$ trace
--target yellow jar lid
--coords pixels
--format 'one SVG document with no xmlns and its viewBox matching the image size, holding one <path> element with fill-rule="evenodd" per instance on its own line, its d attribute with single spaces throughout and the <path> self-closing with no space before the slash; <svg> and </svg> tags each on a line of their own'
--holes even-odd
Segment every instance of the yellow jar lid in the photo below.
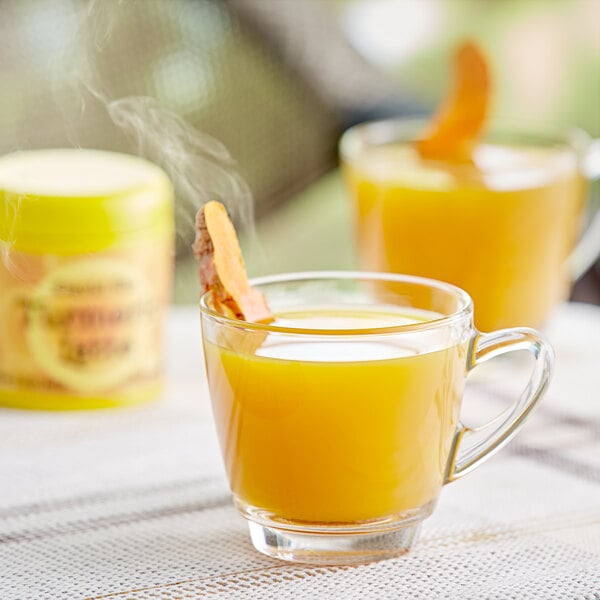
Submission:
<svg viewBox="0 0 600 600">
<path fill-rule="evenodd" d="M 159 167 L 138 157 L 106 151 L 82 149 L 51 149 L 18 152 L 0 158 L 0 239 L 16 250 L 35 253 L 71 254 L 94 251 L 109 247 L 113 244 L 148 236 L 151 231 L 156 235 L 173 235 L 173 193 L 169 179 Z"/>
</svg>

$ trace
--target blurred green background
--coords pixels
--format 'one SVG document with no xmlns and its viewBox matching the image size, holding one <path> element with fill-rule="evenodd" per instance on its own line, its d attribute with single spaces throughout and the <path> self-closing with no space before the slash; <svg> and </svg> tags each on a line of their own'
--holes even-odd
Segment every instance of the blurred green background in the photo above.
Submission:
<svg viewBox="0 0 600 600">
<path fill-rule="evenodd" d="M 578 125 L 594 136 L 600 136 L 600 1 L 592 0 L 105 0 L 2 0 L 0 7 L 0 70 L 3 92 L 0 96 L 0 152 L 31 148 L 79 145 L 138 153 L 164 166 L 174 180 L 177 196 L 177 271 L 174 292 L 175 302 L 196 302 L 198 293 L 190 246 L 193 237 L 192 216 L 197 207 L 211 197 L 227 203 L 241 232 L 250 274 L 329 268 L 352 268 L 355 264 L 349 210 L 337 169 L 336 147 L 341 132 L 355 122 L 378 117 L 428 113 L 444 93 L 448 81 L 450 56 L 456 43 L 468 36 L 481 42 L 492 62 L 495 86 L 493 112 L 495 116 L 557 126 Z M 574 290 L 575 297 L 600 303 L 600 268 L 594 267 Z M 130 111 L 138 111 L 139 120 L 133 125 Z M 230 151 L 224 156 L 219 142 Z M 191 157 L 182 163 L 181 152 Z"/>
</svg>

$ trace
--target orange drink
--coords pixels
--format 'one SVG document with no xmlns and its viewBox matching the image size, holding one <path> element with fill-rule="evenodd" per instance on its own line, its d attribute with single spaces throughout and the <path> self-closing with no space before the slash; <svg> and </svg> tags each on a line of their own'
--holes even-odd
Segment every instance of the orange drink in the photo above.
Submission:
<svg viewBox="0 0 600 600">
<path fill-rule="evenodd" d="M 572 146 L 545 138 L 492 136 L 475 150 L 474 164 L 422 160 L 409 139 L 419 126 L 398 120 L 360 126 L 346 133 L 341 146 L 343 172 L 354 210 L 359 261 L 364 269 L 420 275 L 450 282 L 466 290 L 474 300 L 476 325 L 483 330 L 521 325 L 536 326 L 543 323 L 555 305 L 568 297 L 572 278 L 569 258 L 578 238 L 585 198 L 586 181 L 579 168 L 578 156 Z"/>
<path fill-rule="evenodd" d="M 229 481 L 238 510 L 248 519 L 253 545 L 263 553 L 288 560 L 329 564 L 366 561 L 399 554 L 411 548 L 421 523 L 432 511 L 443 485 L 474 468 L 512 436 L 539 399 L 550 373 L 551 349 L 530 330 L 512 330 L 481 336 L 472 327 L 472 303 L 467 294 L 451 285 L 416 277 L 371 273 L 325 272 L 274 276 L 253 282 L 258 292 L 264 294 L 275 319 L 267 324 L 248 322 L 216 312 L 210 290 L 201 300 L 202 328 L 207 374 L 214 416 Z M 459 452 L 470 431 L 460 423 L 460 409 L 467 372 L 481 361 L 517 349 L 531 351 L 537 362 L 528 389 L 505 418 L 492 421 L 488 437 Z"/>
<path fill-rule="evenodd" d="M 206 352 L 216 423 L 222 440 L 226 466 L 234 495 L 245 503 L 264 508 L 289 520 L 331 522 L 362 521 L 400 513 L 433 501 L 442 485 L 453 436 L 457 426 L 465 374 L 466 341 L 430 351 L 396 340 L 377 342 L 370 340 L 278 340 L 271 335 L 255 354 L 240 353 L 208 342 Z M 278 315 L 275 324 L 295 327 L 358 328 L 362 329 L 423 322 L 417 314 L 321 309 Z"/>
</svg>

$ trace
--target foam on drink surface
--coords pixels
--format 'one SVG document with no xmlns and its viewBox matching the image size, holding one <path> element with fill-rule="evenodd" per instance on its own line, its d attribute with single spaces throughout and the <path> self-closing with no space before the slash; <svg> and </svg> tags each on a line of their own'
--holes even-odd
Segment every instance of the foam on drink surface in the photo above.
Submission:
<svg viewBox="0 0 600 600">
<path fill-rule="evenodd" d="M 359 334 L 358 331 L 373 330 L 417 324 L 443 317 L 439 314 L 427 311 L 401 312 L 372 309 L 338 309 L 317 308 L 309 310 L 279 312 L 273 326 L 307 330 L 306 338 L 273 335 L 269 335 L 261 347 L 257 350 L 256 355 L 261 357 L 284 360 L 337 363 L 342 362 L 359 362 L 389 360 L 420 354 L 422 351 L 417 343 L 416 336 L 410 336 L 410 340 L 402 340 L 399 335 L 381 334 L 376 338 L 372 335 Z M 332 331 L 344 331 L 343 335 L 327 335 Z M 357 335 L 352 335 L 351 330 L 357 330 Z M 319 336 L 318 331 L 322 331 L 324 335 Z"/>
<path fill-rule="evenodd" d="M 532 188 L 542 186 L 564 175 L 571 174 L 577 170 L 576 158 L 569 147 L 552 147 L 516 146 L 484 143 L 479 145 L 474 154 L 475 165 L 465 164 L 453 164 L 434 161 L 424 161 L 412 145 L 404 144 L 392 144 L 369 149 L 355 159 L 355 166 L 360 170 L 364 170 L 369 177 L 382 182 L 409 187 L 413 189 L 436 190 L 452 189 L 459 185 L 471 184 L 482 185 L 489 189 L 497 191 Z"/>
</svg>

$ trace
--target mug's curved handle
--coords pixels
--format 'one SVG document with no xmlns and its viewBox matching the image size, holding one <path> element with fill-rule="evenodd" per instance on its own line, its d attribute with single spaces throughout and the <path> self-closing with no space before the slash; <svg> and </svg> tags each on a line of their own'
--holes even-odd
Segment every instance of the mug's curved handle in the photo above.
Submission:
<svg viewBox="0 0 600 600">
<path fill-rule="evenodd" d="M 445 483 L 453 481 L 470 472 L 491 456 L 511 439 L 521 427 L 539 401 L 549 382 L 554 358 L 552 347 L 535 331 L 527 328 L 514 328 L 497 331 L 489 334 L 476 334 L 470 347 L 468 365 L 469 372 L 478 365 L 500 355 L 520 350 L 527 350 L 535 357 L 535 364 L 530 380 L 518 400 L 504 413 L 483 426 L 472 430 L 460 423 L 450 454 Z M 483 440 L 465 446 L 475 433 L 490 431 Z"/>
<path fill-rule="evenodd" d="M 595 261 L 600 254 L 600 205 L 596 207 L 595 212 L 590 218 L 589 225 L 573 251 L 569 259 L 572 278 L 575 281 L 584 274 Z M 587 147 L 583 161 L 582 170 L 584 175 L 591 180 L 596 180 L 600 179 L 600 139 L 593 139 Z"/>
</svg>

